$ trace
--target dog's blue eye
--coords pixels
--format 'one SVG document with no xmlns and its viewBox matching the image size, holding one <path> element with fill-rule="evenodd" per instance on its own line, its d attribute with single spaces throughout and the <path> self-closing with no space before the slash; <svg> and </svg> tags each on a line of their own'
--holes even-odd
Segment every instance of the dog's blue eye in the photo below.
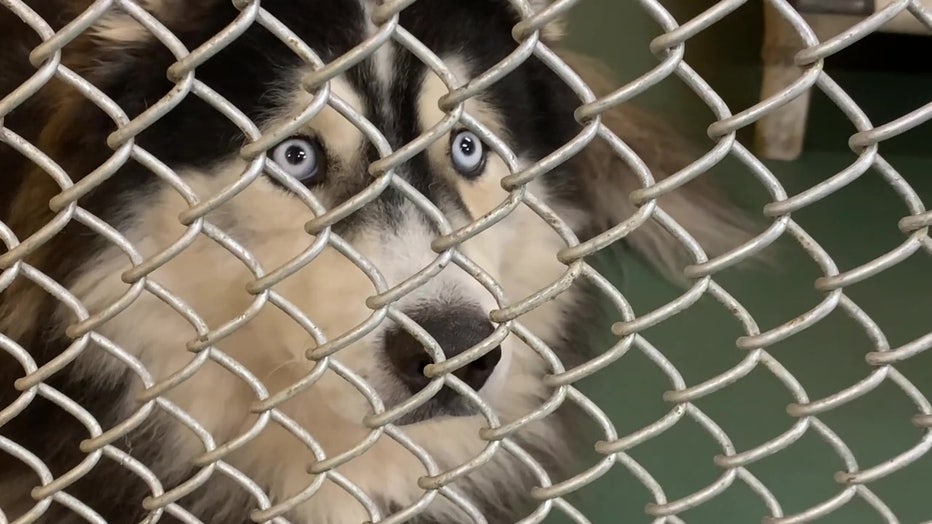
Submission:
<svg viewBox="0 0 932 524">
<path fill-rule="evenodd" d="M 302 182 L 307 182 L 318 174 L 320 168 L 319 163 L 320 146 L 314 141 L 306 137 L 292 137 L 282 142 L 273 149 L 271 157 L 274 162 L 278 164 L 284 172 Z"/>
<path fill-rule="evenodd" d="M 468 177 L 473 177 L 480 174 L 485 165 L 486 155 L 484 146 L 480 139 L 473 133 L 469 131 L 462 131 L 453 136 L 451 143 L 451 157 L 453 165 L 457 172 Z"/>
</svg>

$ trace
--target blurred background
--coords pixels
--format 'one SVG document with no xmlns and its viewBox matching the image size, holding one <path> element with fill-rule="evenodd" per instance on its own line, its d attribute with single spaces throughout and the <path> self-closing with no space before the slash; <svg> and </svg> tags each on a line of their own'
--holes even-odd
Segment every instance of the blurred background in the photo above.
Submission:
<svg viewBox="0 0 932 524">
<path fill-rule="evenodd" d="M 875 34 L 827 60 L 826 71 L 861 106 L 875 125 L 883 124 L 932 101 L 932 37 Z M 909 212 L 903 202 L 874 170 L 838 192 L 792 216 L 832 257 L 842 271 L 856 267 L 896 247 L 905 240 L 896 223 Z M 762 2 L 750 2 L 686 43 L 686 60 L 736 113 L 758 102 L 761 88 Z M 816 325 L 768 349 L 796 378 L 814 401 L 862 381 L 872 370 L 863 357 L 874 348 L 861 327 L 838 309 Z M 573 9 L 567 46 L 600 57 L 614 69 L 621 85 L 651 70 L 659 61 L 649 50 L 649 42 L 663 32 L 637 1 L 628 0 L 586 0 Z M 822 274 L 815 262 L 788 234 L 774 247 L 780 267 L 774 270 L 733 268 L 715 279 L 747 308 L 764 332 L 813 308 L 825 297 L 813 285 Z M 723 373 L 746 357 L 734 342 L 743 332 L 735 318 L 709 296 L 695 306 L 643 333 L 679 370 L 689 386 Z M 925 433 L 910 423 L 918 408 L 896 385 L 885 383 L 871 393 L 819 417 L 846 442 L 863 470 L 883 462 L 918 444 Z M 891 347 L 897 347 L 929 332 L 932 327 L 932 261 L 921 251 L 900 264 L 844 291 L 881 327 Z M 768 370 L 761 365 L 742 380 L 695 403 L 726 432 L 738 452 L 753 448 L 788 430 L 796 420 L 786 413 L 792 395 Z M 621 436 L 634 432 L 667 414 L 672 406 L 661 397 L 672 386 L 659 368 L 635 348 L 606 370 L 579 384 L 580 389 L 603 408 Z M 832 448 L 811 431 L 785 450 L 752 464 L 748 469 L 771 490 L 788 516 L 824 502 L 843 491 L 832 475 L 846 466 Z M 686 416 L 671 429 L 629 452 L 660 484 L 671 501 L 704 489 L 721 478 L 723 472 L 711 459 L 723 451 L 709 433 Z M 837 173 L 857 159 L 846 143 L 855 127 L 824 94 L 813 93 L 803 154 L 797 161 L 764 161 L 792 196 Z M 595 524 L 652 522 L 643 510 L 653 499 L 647 489 L 619 463 L 608 473 L 569 499 Z M 932 520 L 932 453 L 869 486 L 904 524 Z M 714 145 L 705 132 L 716 117 L 689 87 L 674 76 L 635 99 L 635 103 L 659 112 L 692 138 L 703 153 Z M 609 252 L 594 262 L 619 287 L 639 316 L 683 293 L 629 257 Z M 881 153 L 928 204 L 932 203 L 932 121 L 880 145 Z M 679 516 L 688 523 L 756 523 L 769 513 L 763 501 L 738 478 L 723 494 Z M 741 202 L 758 212 L 769 197 L 747 168 L 731 158 L 715 169 Z M 817 522 L 860 524 L 887 521 L 857 496 L 842 508 Z M 932 350 L 896 366 L 925 395 L 932 398 Z M 669 0 L 661 2 L 681 24 L 713 5 L 713 0 Z M 594 321 L 590 333 L 600 349 L 615 342 L 609 328 L 616 317 L 606 305 L 604 317 Z M 753 146 L 753 125 L 739 133 L 739 140 L 749 148 Z M 555 510 L 547 522 L 567 522 Z"/>
</svg>

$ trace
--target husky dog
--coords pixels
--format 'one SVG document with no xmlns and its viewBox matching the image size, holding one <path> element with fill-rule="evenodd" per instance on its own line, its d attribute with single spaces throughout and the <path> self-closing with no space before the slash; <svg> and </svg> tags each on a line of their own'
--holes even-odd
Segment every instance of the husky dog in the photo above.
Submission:
<svg viewBox="0 0 932 524">
<path fill-rule="evenodd" d="M 6 253 L 33 234 L 48 236 L 0 278 L 0 506 L 7 518 L 61 524 L 86 521 L 76 510 L 93 511 L 107 523 L 137 523 L 149 517 L 168 522 L 243 523 L 265 518 L 261 508 L 282 509 L 285 522 L 354 524 L 409 510 L 412 522 L 474 522 L 467 507 L 478 509 L 489 523 L 514 522 L 536 507 L 529 494 L 541 478 L 505 446 L 452 481 L 443 493 L 432 492 L 422 479 L 466 464 L 487 450 L 485 404 L 504 425 L 536 412 L 555 394 L 544 377 L 558 371 L 545 357 L 550 349 L 568 366 L 587 355 L 581 336 L 593 305 L 583 278 L 504 327 L 489 313 L 534 295 L 564 278 L 568 266 L 557 259 L 567 236 L 523 202 L 504 219 L 458 245 L 451 261 L 433 241 L 488 214 L 510 198 L 502 179 L 558 150 L 584 129 L 573 115 L 581 99 L 536 55 L 464 104 L 479 127 L 462 118 L 448 133 L 386 174 L 368 169 L 390 149 L 397 150 L 448 117 L 440 102 L 451 86 L 398 40 L 390 40 L 327 84 L 333 103 L 266 149 L 261 173 L 200 219 L 187 211 L 247 177 L 256 158 L 240 151 L 249 143 L 242 116 L 266 134 L 301 116 L 323 85 L 304 87 L 314 66 L 259 22 L 254 22 L 187 76 L 167 74 L 180 46 L 193 51 L 255 8 L 224 0 L 136 0 L 138 5 L 172 32 L 176 41 L 155 36 L 132 10 L 114 7 L 62 50 L 59 60 L 133 119 L 174 92 L 175 105 L 133 137 L 133 149 L 110 142 L 119 114 L 83 95 L 64 71 L 1 120 L 7 129 L 0 161 Z M 523 19 L 517 4 L 508 0 L 420 0 L 403 9 L 396 22 L 443 61 L 460 85 L 484 73 L 518 48 L 511 29 Z M 522 191 L 556 212 L 579 239 L 585 240 L 629 218 L 637 210 L 627 196 L 642 183 L 608 144 L 599 137 L 575 156 L 531 181 Z M 383 30 L 376 0 L 263 0 L 260 8 L 293 31 L 326 64 Z M 685 227 L 712 256 L 748 238 L 744 220 L 713 186 L 697 179 L 658 201 L 658 206 Z M 687 166 L 689 150 L 671 131 L 641 112 L 624 105 L 602 115 L 602 122 L 636 152 L 658 180 Z M 558 480 L 570 436 L 557 413 L 529 420 L 507 436 Z M 23 21 L 5 11 L 0 47 L 0 97 L 36 72 L 27 55 L 41 40 Z M 632 251 L 671 275 L 690 259 L 677 239 L 651 219 L 623 239 Z M 602 96 L 613 84 L 594 63 L 559 48 L 563 26 L 554 20 L 537 37 L 566 60 Z M 331 210 L 387 177 L 395 177 L 374 198 L 332 224 L 305 228 L 315 218 L 314 201 Z M 90 5 L 89 0 L 36 0 L 30 3 L 57 31 Z M 70 206 L 49 202 L 63 190 L 52 176 L 59 170 L 76 182 L 109 169 L 116 169 Z M 446 359 L 474 350 L 429 399 L 411 396 L 440 382 L 426 376 L 439 348 Z M 437 274 L 386 305 L 374 297 L 433 267 Z M 45 166 L 26 159 L 13 131 L 47 155 Z M 388 428 L 371 416 L 410 403 Z M 313 350 L 356 330 L 334 354 Z M 37 487 L 62 477 L 54 499 Z M 354 111 L 372 124 L 365 132 L 347 118 Z M 21 380 L 38 365 L 43 387 Z M 414 188 L 445 218 L 408 196 Z M 352 452 L 334 468 L 321 461 Z M 530 0 L 530 9 L 544 9 L 549 0 Z M 237 108 L 241 115 L 217 110 L 216 103 Z M 483 127 L 514 152 L 496 146 Z M 155 497 L 171 490 L 170 506 Z M 40 478 L 42 461 L 53 477 Z"/>
</svg>

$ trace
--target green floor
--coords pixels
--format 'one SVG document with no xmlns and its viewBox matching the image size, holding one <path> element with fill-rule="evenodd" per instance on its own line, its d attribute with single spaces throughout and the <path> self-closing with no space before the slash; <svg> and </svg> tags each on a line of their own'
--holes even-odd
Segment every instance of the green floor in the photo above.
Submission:
<svg viewBox="0 0 932 524">
<path fill-rule="evenodd" d="M 878 124 L 932 101 L 932 39 L 873 38 L 828 61 L 827 70 Z M 868 173 L 848 188 L 793 216 L 845 271 L 874 258 L 904 241 L 896 221 L 907 214 L 905 206 L 876 173 Z M 771 347 L 771 353 L 794 374 L 813 400 L 821 398 L 862 380 L 871 370 L 862 357 L 872 346 L 859 326 L 838 310 L 816 326 Z M 688 43 L 686 60 L 715 88 L 735 112 L 756 102 L 759 90 L 760 10 L 754 1 Z M 733 317 L 710 298 L 644 334 L 679 369 L 688 385 L 696 384 L 728 369 L 745 356 L 733 343 L 742 332 Z M 660 30 L 634 1 L 626 0 L 592 0 L 578 4 L 571 27 L 571 46 L 604 57 L 625 81 L 635 78 L 657 64 L 647 45 Z M 928 332 L 932 323 L 932 261 L 921 252 L 895 268 L 847 289 L 846 294 L 877 322 L 894 348 Z M 848 444 L 863 469 L 881 463 L 918 443 L 923 433 L 908 422 L 918 410 L 896 386 L 884 385 L 874 392 L 820 418 Z M 740 300 L 765 331 L 810 309 L 822 299 L 812 283 L 822 273 L 805 252 L 787 237 L 781 244 L 778 271 L 730 270 L 716 280 Z M 787 430 L 795 420 L 784 411 L 791 399 L 787 389 L 761 367 L 737 383 L 696 403 L 726 431 L 738 451 L 752 448 Z M 831 475 L 845 466 L 827 444 L 810 432 L 785 451 L 756 463 L 748 469 L 769 487 L 789 515 L 829 499 L 841 490 Z M 653 422 L 670 410 L 660 397 L 670 386 L 664 375 L 641 354 L 634 350 L 580 387 L 605 410 L 622 436 Z M 722 475 L 711 459 L 721 448 L 695 423 L 685 418 L 668 432 L 630 452 L 658 481 L 671 501 L 707 487 Z M 767 162 L 791 196 L 831 176 L 856 158 L 845 145 L 852 128 L 832 103 L 819 93 L 813 100 L 805 154 L 795 163 Z M 643 509 L 652 500 L 648 491 L 619 464 L 613 470 L 571 499 L 594 524 L 650 522 Z M 910 466 L 869 486 L 888 504 L 901 523 L 918 523 L 932 519 L 932 457 L 931 453 Z M 932 205 L 932 121 L 882 146 L 881 151 L 924 200 Z M 634 262 L 615 255 L 601 258 L 598 266 L 619 285 L 638 313 L 643 315 L 680 293 Z M 670 79 L 637 100 L 645 105 L 662 111 L 701 143 L 709 143 L 703 131 L 714 120 L 701 101 L 676 79 Z M 687 523 L 758 523 L 766 513 L 765 505 L 738 479 L 722 496 L 680 515 Z M 722 165 L 737 194 L 756 210 L 767 199 L 763 189 L 736 161 Z M 899 365 L 898 369 L 932 399 L 932 351 Z M 821 522 L 861 524 L 885 521 L 857 498 Z M 663 3 L 682 6 L 673 13 L 681 22 L 711 3 L 692 0 Z M 613 343 L 608 329 L 613 318 L 608 314 L 591 329 L 601 348 Z M 910 49 L 912 60 L 900 56 L 904 48 Z M 750 131 L 739 137 L 750 145 Z"/>
</svg>

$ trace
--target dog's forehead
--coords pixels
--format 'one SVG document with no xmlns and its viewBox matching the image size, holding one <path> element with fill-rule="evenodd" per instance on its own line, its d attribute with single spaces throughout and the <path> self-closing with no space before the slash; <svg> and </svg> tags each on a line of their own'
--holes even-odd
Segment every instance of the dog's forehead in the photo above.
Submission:
<svg viewBox="0 0 932 524">
<path fill-rule="evenodd" d="M 516 13 L 507 0 L 432 0 L 428 2 L 416 2 L 400 11 L 397 16 L 388 18 L 378 11 L 381 1 L 374 0 L 267 0 L 262 3 L 264 9 L 284 23 L 298 36 L 313 47 L 327 48 L 337 56 L 346 51 L 337 48 L 357 45 L 379 31 L 392 31 L 396 23 L 433 51 L 438 52 L 449 51 L 455 47 L 481 42 L 489 38 L 490 33 L 497 32 L 510 35 L 511 27 L 517 22 Z"/>
<path fill-rule="evenodd" d="M 263 7 L 286 25 L 327 64 L 355 49 L 366 55 L 341 75 L 344 84 L 354 91 L 350 96 L 363 101 L 362 112 L 377 120 L 415 110 L 424 79 L 433 73 L 412 48 L 423 46 L 447 64 L 451 60 L 461 66 L 451 73 L 457 76 L 467 76 L 492 67 L 518 46 L 509 33 L 517 18 L 506 0 L 476 0 L 466 3 L 454 0 L 435 0 L 413 3 L 381 26 L 375 24 L 382 15 L 375 11 L 381 3 L 375 0 L 273 0 L 263 2 Z M 283 35 L 273 35 L 262 28 L 251 28 L 252 38 L 245 39 L 243 53 L 236 49 L 230 56 L 247 55 L 233 61 L 233 67 L 250 69 L 253 77 L 264 77 L 286 91 L 298 87 L 295 72 L 311 69 L 288 47 L 276 41 Z M 394 29 L 395 22 L 417 42 L 401 44 L 396 38 L 383 39 L 379 36 L 383 31 Z M 381 130 L 398 131 L 381 127 L 393 125 L 389 121 L 373 121 Z M 385 40 L 377 45 L 369 46 L 374 39 Z M 236 76 L 242 79 L 243 71 Z"/>
</svg>

